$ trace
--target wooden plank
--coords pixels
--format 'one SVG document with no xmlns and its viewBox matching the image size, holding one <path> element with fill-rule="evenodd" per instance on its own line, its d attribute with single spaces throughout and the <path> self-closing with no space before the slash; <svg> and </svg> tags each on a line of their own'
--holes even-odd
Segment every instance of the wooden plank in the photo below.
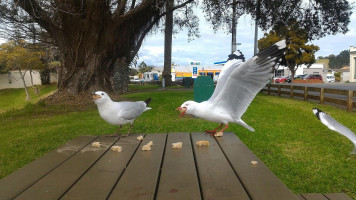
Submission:
<svg viewBox="0 0 356 200">
<path fill-rule="evenodd" d="M 119 138 L 115 137 L 109 137 L 101 136 L 94 141 L 99 142 L 103 145 L 99 148 L 97 147 L 93 147 L 89 144 L 61 165 L 52 171 L 47 175 L 33 185 L 17 197 L 16 199 L 58 199 L 61 195 L 65 193 L 68 188 L 77 180 L 81 177 L 86 170 L 88 170 L 93 163 L 100 158 L 100 156 Z"/>
<path fill-rule="evenodd" d="M 302 86 L 294 86 L 294 90 L 300 90 L 304 91 L 304 88 L 306 87 Z"/>
<path fill-rule="evenodd" d="M 308 98 L 307 96 L 308 99 L 319 100 L 320 102 L 320 96 L 319 96 L 308 94 Z"/>
<path fill-rule="evenodd" d="M 286 91 L 281 91 L 280 94 L 284 94 L 285 95 L 290 96 L 290 92 Z"/>
<path fill-rule="evenodd" d="M 226 132 L 223 137 L 216 138 L 222 149 L 245 188 L 251 199 L 258 200 L 269 200 L 282 199 L 286 200 L 290 199 L 297 200 L 297 197 L 286 187 L 260 159 L 251 152 L 248 148 L 234 133 L 230 132 Z M 252 165 L 250 161 L 255 161 L 259 162 L 255 165 Z"/>
<path fill-rule="evenodd" d="M 168 135 L 164 158 L 157 195 L 157 200 L 178 200 L 187 199 L 192 200 L 197 199 L 201 199 L 199 184 L 195 164 L 193 153 L 192 146 L 189 133 L 169 133 Z M 181 149 L 172 149 L 172 143 L 176 142 L 182 142 L 183 145 Z"/>
<path fill-rule="evenodd" d="M 353 91 L 351 90 L 349 90 L 347 96 L 347 109 L 348 111 L 352 111 L 353 109 Z"/>
<path fill-rule="evenodd" d="M 155 195 L 156 187 L 159 179 L 159 175 L 166 141 L 166 134 L 148 134 L 144 139 L 139 148 L 132 159 L 126 170 L 120 179 L 110 195 L 109 199 L 131 200 L 140 199 L 138 200 L 150 199 L 154 199 Z M 153 141 L 153 146 L 151 146 L 151 151 L 142 151 L 141 147 L 149 142 L 149 141 Z"/>
<path fill-rule="evenodd" d="M 321 89 L 320 88 L 312 87 L 308 87 L 308 91 L 320 92 Z"/>
<path fill-rule="evenodd" d="M 99 161 L 95 163 L 95 164 L 61 199 L 106 199 L 119 178 L 124 171 L 128 163 L 136 151 L 141 141 L 137 140 L 137 134 L 132 134 L 127 137 L 122 138 L 114 144 L 122 147 L 122 152 L 114 152 L 111 150 L 107 151 Z"/>
<path fill-rule="evenodd" d="M 304 97 L 304 94 L 300 93 L 294 91 L 294 96 L 300 97 Z"/>
<path fill-rule="evenodd" d="M 228 161 L 213 136 L 205 133 L 191 133 L 198 174 L 200 181 L 203 199 L 249 199 L 247 194 Z M 210 142 L 210 146 L 202 146 L 200 147 L 196 145 L 196 142 L 201 140 L 206 140 Z"/>
<path fill-rule="evenodd" d="M 348 90 L 347 92 L 347 90 L 333 89 L 329 88 L 325 88 L 324 91 L 326 93 L 334 94 L 343 95 L 347 95 Z"/>
<path fill-rule="evenodd" d="M 330 200 L 352 200 L 351 198 L 344 193 L 328 193 L 323 195 L 325 196 Z"/>
<path fill-rule="evenodd" d="M 77 152 L 97 137 L 91 136 L 80 136 L 68 142 L 61 147 L 53 151 L 48 153 L 25 166 L 19 169 L 6 177 L 2 178 L 0 181 L 0 195 L 1 199 L 10 199 L 14 198 L 41 178 L 47 174 Z"/>
<path fill-rule="evenodd" d="M 303 197 L 307 200 L 328 200 L 325 196 L 319 193 L 308 193 L 306 194 L 302 194 Z"/>
<path fill-rule="evenodd" d="M 305 198 L 302 198 L 304 197 L 300 194 L 297 194 L 296 197 L 300 200 L 305 200 Z"/>
<path fill-rule="evenodd" d="M 332 98 L 326 97 L 324 97 L 324 102 L 327 102 L 337 104 L 346 106 L 347 105 L 347 101 L 345 100 Z"/>
</svg>

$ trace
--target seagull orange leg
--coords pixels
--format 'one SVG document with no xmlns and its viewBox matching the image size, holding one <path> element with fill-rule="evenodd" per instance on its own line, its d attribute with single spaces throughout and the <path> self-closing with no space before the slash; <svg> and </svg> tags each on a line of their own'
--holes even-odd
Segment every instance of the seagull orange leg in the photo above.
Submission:
<svg viewBox="0 0 356 200">
<path fill-rule="evenodd" d="M 222 124 L 218 127 L 212 130 L 205 130 L 205 132 L 213 134 L 215 134 L 217 130 L 221 128 L 223 125 L 223 123 L 220 123 Z"/>
<path fill-rule="evenodd" d="M 220 132 L 222 132 L 229 127 L 227 123 L 224 128 L 219 131 Z"/>
</svg>

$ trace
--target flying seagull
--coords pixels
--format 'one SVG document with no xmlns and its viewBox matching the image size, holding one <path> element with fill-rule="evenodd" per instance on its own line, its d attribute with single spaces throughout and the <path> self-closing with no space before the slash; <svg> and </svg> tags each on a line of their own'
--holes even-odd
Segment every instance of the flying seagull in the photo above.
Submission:
<svg viewBox="0 0 356 200">
<path fill-rule="evenodd" d="M 215 91 L 209 100 L 200 103 L 193 101 L 187 101 L 177 108 L 181 113 L 181 117 L 185 114 L 190 114 L 209 121 L 220 123 L 220 126 L 212 130 L 206 130 L 206 132 L 213 134 L 224 131 L 228 127 L 228 123 L 230 122 L 238 124 L 246 128 L 251 131 L 255 130 L 245 123 L 241 118 L 256 95 L 269 81 L 272 78 L 275 64 L 284 54 L 286 48 L 286 44 L 285 40 L 282 40 L 262 51 L 255 56 L 243 63 L 243 59 L 237 55 L 237 59 L 228 60 L 223 67 L 219 77 Z M 236 58 L 236 56 L 231 56 L 232 58 Z M 223 127 L 220 131 L 217 130 Z"/>
<path fill-rule="evenodd" d="M 99 113 L 102 119 L 109 123 L 113 125 L 120 125 L 116 133 L 118 134 L 124 124 L 130 123 L 130 127 L 127 134 L 122 136 L 128 136 L 132 128 L 135 119 L 139 116 L 144 112 L 151 109 L 151 108 L 147 106 L 151 100 L 151 98 L 149 98 L 144 101 L 128 102 L 129 101 L 117 102 L 112 101 L 110 97 L 106 93 L 101 91 L 93 92 L 93 99 L 96 104 L 98 108 Z"/>
<path fill-rule="evenodd" d="M 349 139 L 354 144 L 354 148 L 352 152 L 349 153 L 353 154 L 356 154 L 356 136 L 354 132 L 353 132 L 348 128 L 341 124 L 329 115 L 326 113 L 317 108 L 313 108 L 313 112 L 318 119 L 326 126 L 330 129 L 339 133 L 343 135 Z"/>
</svg>

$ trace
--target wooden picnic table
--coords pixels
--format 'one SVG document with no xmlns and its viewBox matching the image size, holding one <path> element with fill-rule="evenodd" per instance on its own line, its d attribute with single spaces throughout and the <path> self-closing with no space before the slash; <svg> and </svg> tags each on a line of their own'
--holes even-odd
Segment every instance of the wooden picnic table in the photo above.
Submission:
<svg viewBox="0 0 356 200">
<path fill-rule="evenodd" d="M 115 199 L 132 200 L 136 199 L 181 200 L 206 199 L 239 199 L 243 200 L 251 199 L 272 200 L 281 199 L 285 200 L 312 199 L 347 200 L 352 199 L 343 193 L 331 194 L 314 194 L 294 195 L 266 166 L 259 158 L 255 156 L 239 138 L 233 133 L 224 133 L 224 137 L 214 137 L 204 133 L 170 133 L 168 134 L 147 134 L 142 141 L 137 140 L 137 134 L 133 134 L 127 137 L 97 136 L 81 136 L 70 141 L 63 146 L 47 154 L 0 180 L 0 199 Z M 142 151 L 141 147 L 151 141 L 153 141 L 152 151 Z M 200 140 L 206 140 L 210 142 L 210 146 L 198 146 L 194 143 Z M 183 149 L 172 149 L 172 143 L 183 142 Z M 115 152 L 109 149 L 114 145 L 122 146 L 122 152 Z M 92 142 L 101 142 L 101 147 L 93 147 Z M 257 161 L 257 164 L 252 164 L 251 161 Z"/>
</svg>

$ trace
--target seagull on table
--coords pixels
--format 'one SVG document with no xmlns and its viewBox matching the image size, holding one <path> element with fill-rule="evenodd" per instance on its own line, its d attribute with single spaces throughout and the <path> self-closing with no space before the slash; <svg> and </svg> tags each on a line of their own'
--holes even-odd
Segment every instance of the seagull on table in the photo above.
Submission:
<svg viewBox="0 0 356 200">
<path fill-rule="evenodd" d="M 230 122 L 238 124 L 246 128 L 251 131 L 255 130 L 245 123 L 241 118 L 256 95 L 269 81 L 273 75 L 274 67 L 277 62 L 284 54 L 286 47 L 285 40 L 282 40 L 262 51 L 255 56 L 245 62 L 242 54 L 239 52 L 235 55 L 230 55 L 229 58 L 233 58 L 227 61 L 222 69 L 216 87 L 212 96 L 206 101 L 200 103 L 193 101 L 187 101 L 177 108 L 181 113 L 181 117 L 185 114 L 190 114 L 209 121 L 220 123 L 220 126 L 212 130 L 206 130 L 206 132 L 213 134 L 224 131 L 228 127 L 228 123 Z M 221 127 L 222 129 L 218 131 Z"/>
<path fill-rule="evenodd" d="M 356 136 L 354 132 L 353 132 L 348 128 L 341 124 L 329 115 L 326 113 L 317 108 L 313 108 L 313 112 L 318 119 L 326 126 L 330 129 L 339 133 L 343 135 L 349 139 L 354 145 L 354 148 L 352 152 L 349 153 L 353 154 L 356 154 Z"/>
<path fill-rule="evenodd" d="M 133 126 L 134 120 L 144 112 L 151 109 L 151 108 L 147 106 L 151 100 L 151 98 L 149 98 L 144 101 L 128 102 L 129 101 L 117 102 L 113 102 L 106 92 L 98 91 L 93 93 L 93 99 L 96 104 L 98 108 L 99 113 L 102 119 L 109 123 L 113 125 L 120 125 L 116 133 L 118 134 L 124 124 L 130 123 L 130 127 L 127 134 L 122 136 L 128 136 Z"/>
</svg>

